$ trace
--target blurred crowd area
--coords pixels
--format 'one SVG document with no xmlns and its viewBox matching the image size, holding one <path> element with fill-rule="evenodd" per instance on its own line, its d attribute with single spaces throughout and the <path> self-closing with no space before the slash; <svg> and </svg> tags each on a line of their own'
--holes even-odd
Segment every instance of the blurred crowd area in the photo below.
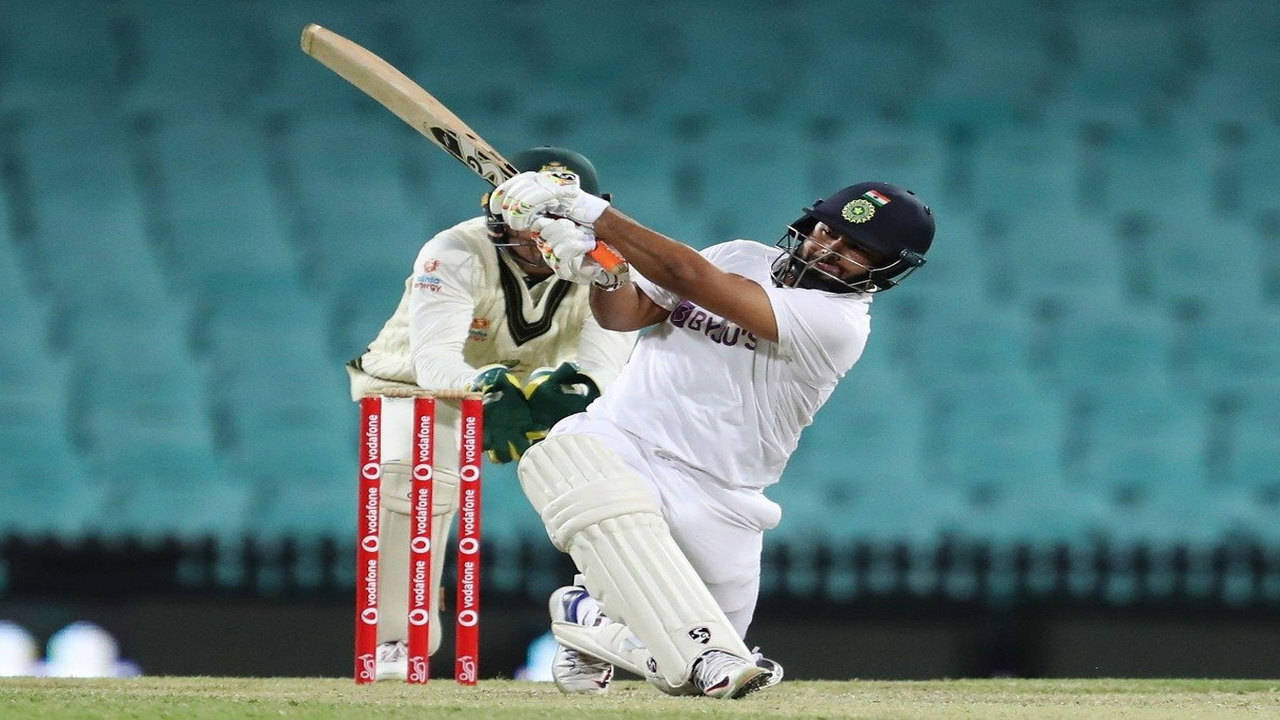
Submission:
<svg viewBox="0 0 1280 720">
<path fill-rule="evenodd" d="M 478 213 L 483 183 L 355 89 L 298 51 L 301 27 L 314 21 L 369 47 L 421 83 L 502 151 L 561 144 L 589 155 L 621 210 L 698 248 L 737 236 L 772 244 L 808 203 L 856 180 L 885 180 L 913 189 L 935 208 L 939 231 L 926 268 L 875 304 L 869 349 L 821 413 L 771 497 L 784 505 L 784 519 L 767 543 L 898 543 L 917 555 L 963 543 L 1067 549 L 1256 547 L 1247 593 L 1280 599 L 1280 43 L 1280 4 L 1229 0 L 688 2 L 88 2 L 0 0 L 0 456 L 0 534 L 80 538 L 351 538 L 355 522 L 356 414 L 341 365 L 362 350 L 394 308 L 418 246 L 436 231 Z M 517 545 L 545 536 L 506 467 L 488 467 L 485 535 Z"/>
</svg>

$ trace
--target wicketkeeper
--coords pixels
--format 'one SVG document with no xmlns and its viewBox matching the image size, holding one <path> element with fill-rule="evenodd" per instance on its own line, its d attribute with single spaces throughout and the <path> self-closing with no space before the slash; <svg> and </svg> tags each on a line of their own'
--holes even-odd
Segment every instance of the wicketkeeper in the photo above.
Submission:
<svg viewBox="0 0 1280 720">
<path fill-rule="evenodd" d="M 365 352 L 348 364 L 353 399 L 394 389 L 472 389 L 484 392 L 484 446 L 492 462 L 516 461 L 560 419 L 584 409 L 614 380 L 635 342 L 636 332 L 603 330 L 589 311 L 589 287 L 556 278 L 533 241 L 528 227 L 513 231 L 483 203 L 486 213 L 440 232 L 421 246 L 398 307 Z M 406 669 L 411 416 L 407 403 L 401 413 L 385 412 L 378 664 L 378 678 L 404 678 Z M 438 401 L 432 527 L 431 591 L 436 600 L 429 620 L 431 654 L 441 645 L 440 588 L 448 538 L 458 506 L 457 445 L 459 411 L 456 402 Z M 517 169 L 554 172 L 598 194 L 597 174 L 590 160 L 571 150 L 544 146 L 521 152 L 510 159 Z M 607 286 L 620 283 L 625 278 L 604 272 L 596 279 Z M 546 227 L 544 240 L 572 231 L 571 227 Z"/>
</svg>

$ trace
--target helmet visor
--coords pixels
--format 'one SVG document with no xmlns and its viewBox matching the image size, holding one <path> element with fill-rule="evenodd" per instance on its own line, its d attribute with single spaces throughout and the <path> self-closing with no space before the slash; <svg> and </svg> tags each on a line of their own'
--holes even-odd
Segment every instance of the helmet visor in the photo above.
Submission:
<svg viewBox="0 0 1280 720">
<path fill-rule="evenodd" d="M 853 240 L 852 244 L 862 251 L 864 258 L 855 257 L 835 246 L 819 246 L 805 258 L 801 254 L 801 249 L 809 234 L 794 226 L 788 226 L 787 231 L 776 244 L 783 252 L 774 265 L 774 278 L 777 283 L 797 287 L 844 293 L 852 292 L 869 293 L 881 292 L 899 283 L 924 263 L 924 256 L 904 249 L 897 257 L 887 257 L 873 248 Z M 842 271 L 840 265 L 841 260 L 855 268 L 852 273 Z"/>
</svg>

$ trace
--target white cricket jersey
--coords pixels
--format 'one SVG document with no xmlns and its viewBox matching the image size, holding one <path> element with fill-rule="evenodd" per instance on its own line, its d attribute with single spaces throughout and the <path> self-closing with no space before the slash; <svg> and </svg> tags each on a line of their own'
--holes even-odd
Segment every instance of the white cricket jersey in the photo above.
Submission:
<svg viewBox="0 0 1280 720">
<path fill-rule="evenodd" d="M 802 432 L 864 349 L 870 330 L 870 296 L 775 286 L 769 272 L 779 250 L 756 242 L 739 240 L 708 247 L 700 253 L 720 269 L 752 279 L 767 291 L 780 332 L 778 342 L 768 342 L 633 273 L 633 280 L 654 302 L 671 311 L 667 320 L 643 333 L 630 360 L 608 392 L 588 408 L 587 417 L 611 422 L 676 460 L 711 476 L 726 489 L 758 490 L 777 482 Z"/>
</svg>

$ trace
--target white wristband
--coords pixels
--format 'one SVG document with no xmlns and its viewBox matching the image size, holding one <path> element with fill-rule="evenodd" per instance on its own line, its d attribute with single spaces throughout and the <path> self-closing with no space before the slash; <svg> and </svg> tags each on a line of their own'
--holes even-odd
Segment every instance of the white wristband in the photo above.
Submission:
<svg viewBox="0 0 1280 720">
<path fill-rule="evenodd" d="M 609 206 L 609 202 L 599 197 L 582 192 L 578 197 L 569 215 L 570 219 L 581 224 L 591 226 Z"/>
</svg>

